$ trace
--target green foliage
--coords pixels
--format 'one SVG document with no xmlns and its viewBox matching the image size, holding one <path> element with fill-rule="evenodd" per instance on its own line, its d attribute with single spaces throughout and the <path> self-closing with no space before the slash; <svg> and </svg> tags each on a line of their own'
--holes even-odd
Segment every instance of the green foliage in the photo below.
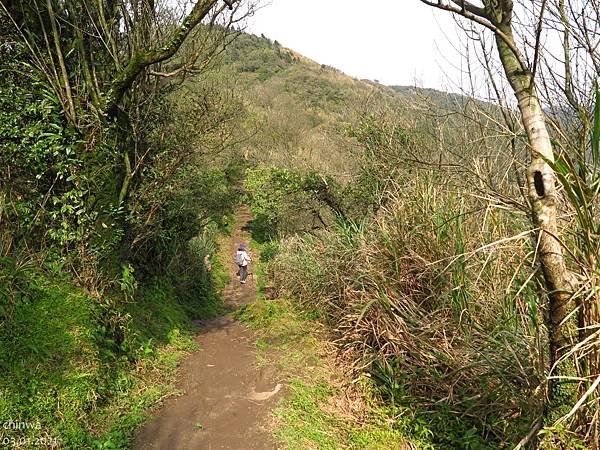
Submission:
<svg viewBox="0 0 600 450">
<path fill-rule="evenodd" d="M 275 240 L 273 241 L 266 242 L 263 246 L 261 250 L 260 256 L 261 262 L 267 264 L 273 260 L 277 255 L 279 251 L 279 241 Z"/>
<path fill-rule="evenodd" d="M 138 284 L 133 274 L 134 268 L 130 265 L 122 265 L 122 278 L 120 284 L 121 291 L 122 291 L 126 300 L 134 299 L 133 298 L 136 290 L 138 286 Z"/>
<path fill-rule="evenodd" d="M 325 78 L 309 72 L 304 72 L 296 71 L 291 73 L 288 79 L 286 79 L 284 87 L 285 92 L 292 93 L 304 99 L 308 107 L 319 108 L 325 110 L 336 109 L 343 106 L 346 99 L 346 92 L 336 83 L 332 82 Z"/>
<path fill-rule="evenodd" d="M 111 166 L 116 160 L 115 146 L 109 150 L 118 133 L 108 125 L 104 130 L 103 140 L 92 147 L 66 123 L 57 97 L 35 79 L 32 84 L 0 84 L 0 137 L 5 145 L 0 155 L 2 170 L 0 220 L 3 224 L 0 271 L 0 423 L 16 420 L 37 425 L 32 430 L 0 430 L 1 438 L 24 439 L 56 438 L 64 448 L 128 448 L 133 429 L 145 419 L 145 409 L 173 389 L 169 386 L 178 358 L 191 349 L 190 319 L 215 315 L 221 311 L 222 271 L 216 267 L 211 275 L 202 270 L 204 254 L 215 251 L 215 239 L 237 199 L 233 169 L 204 167 L 180 172 L 177 177 L 171 177 L 163 164 L 173 164 L 172 154 L 154 155 L 153 165 L 138 169 L 142 176 L 131 185 L 138 201 L 132 208 L 116 204 L 117 191 Z M 100 292 L 93 297 L 76 287 L 69 271 L 75 267 L 85 283 L 91 278 Z M 187 244 L 198 233 L 201 245 Z"/>
<path fill-rule="evenodd" d="M 289 56 L 282 50 L 280 46 L 273 44 L 266 39 L 247 34 L 243 34 L 238 37 L 227 50 L 224 59 L 226 64 L 233 64 L 239 72 L 255 73 L 258 79 L 263 82 L 284 69 L 291 60 Z"/>
<path fill-rule="evenodd" d="M 203 284 L 205 290 L 183 295 L 176 281 L 163 278 L 141 287 L 135 295 L 135 301 L 123 304 L 116 298 L 95 299 L 65 282 L 53 282 L 33 267 L 15 266 L 14 261 L 3 260 L 1 267 L 0 316 L 0 424 L 14 421 L 33 424 L 31 429 L 0 429 L 0 438 L 20 440 L 54 439 L 64 448 L 128 448 L 134 428 L 145 419 L 145 410 L 157 399 L 173 390 L 171 384 L 177 361 L 185 352 L 195 348 L 191 338 L 190 317 L 207 317 L 220 311 L 221 298 L 217 291 L 207 296 L 207 285 Z M 128 267 L 124 267 L 122 281 L 129 290 L 134 282 Z"/>
<path fill-rule="evenodd" d="M 5 45 L 3 34 L 2 49 L 7 45 L 15 51 L 9 54 L 0 86 L 0 140 L 6 144 L 0 158 L 3 173 L 0 189 L 0 219 L 10 225 L 3 232 L 2 241 L 14 254 L 24 248 L 45 252 L 50 247 L 72 259 L 70 268 L 99 273 L 109 278 L 118 276 L 121 266 L 131 264 L 143 277 L 146 266 L 154 266 L 160 271 L 199 229 L 210 221 L 221 222 L 236 200 L 232 186 L 237 182 L 229 177 L 235 173 L 235 163 L 221 164 L 213 152 L 227 146 L 229 121 L 240 111 L 239 105 L 227 89 L 204 80 L 186 86 L 186 95 L 171 95 L 171 88 L 154 89 L 142 83 L 131 90 L 139 93 L 125 98 L 114 116 L 101 114 L 88 78 L 84 58 L 77 65 L 68 55 L 64 58 L 70 81 L 80 80 L 72 85 L 76 122 L 67 109 L 68 100 L 63 89 L 50 82 L 53 74 L 40 74 L 18 33 L 14 29 Z M 23 27 L 27 28 L 32 42 L 41 36 L 35 26 L 38 16 L 33 3 L 23 6 Z M 95 68 L 94 77 L 101 81 L 112 76 L 110 65 Z M 70 20 L 61 34 L 61 44 L 67 46 L 74 38 Z M 69 6 L 51 3 L 59 17 Z M 100 64 L 105 47 L 101 44 L 95 61 Z M 79 52 L 80 47 L 74 43 L 68 54 Z M 84 33 L 83 39 L 96 39 L 90 33 Z M 71 9 L 69 16 L 80 17 Z M 89 41 L 89 52 L 95 45 Z M 83 21 L 93 20 L 91 15 Z"/>
<path fill-rule="evenodd" d="M 408 133 L 401 127 L 386 120 L 385 117 L 371 113 L 364 117 L 355 125 L 349 124 L 345 131 L 350 136 L 357 139 L 366 153 L 372 160 L 373 164 L 389 165 L 390 161 L 384 161 L 383 156 L 388 152 L 398 152 L 399 147 L 406 146 L 410 141 Z"/>
<path fill-rule="evenodd" d="M 154 84 L 141 76 L 115 107 L 105 110 L 103 102 L 119 68 L 114 58 L 129 58 L 147 45 L 158 45 L 155 40 L 135 39 L 142 48 L 132 48 L 129 29 L 110 36 L 118 49 L 109 56 L 107 44 L 98 35 L 120 21 L 105 16 L 106 26 L 96 27 L 97 5 L 53 2 L 20 3 L 15 18 L 21 30 L 16 30 L 0 8 L 0 145 L 0 425 L 13 420 L 41 425 L 27 430 L 0 429 L 0 437 L 25 438 L 56 437 L 63 448 L 129 448 L 133 430 L 145 417 L 145 410 L 169 391 L 178 358 L 193 348 L 190 319 L 211 317 L 222 312 L 221 292 L 226 275 L 215 258 L 217 236 L 229 226 L 231 214 L 240 197 L 237 186 L 243 165 L 233 132 L 245 109 L 228 87 L 218 83 L 219 77 L 194 78 L 178 89 L 171 82 Z M 52 41 L 52 14 L 38 14 L 39 5 L 54 12 L 60 33 Z M 22 37 L 41 52 L 32 55 Z M 65 78 L 56 62 L 64 62 Z M 214 266 L 208 272 L 204 257 Z M 214 39 L 217 48 L 223 35 Z"/>
<path fill-rule="evenodd" d="M 251 223 L 253 238 L 260 242 L 264 242 L 275 238 L 279 232 L 286 230 L 285 218 L 296 216 L 303 207 L 308 198 L 301 188 L 301 176 L 284 169 L 272 168 L 258 168 L 248 170 L 247 175 L 244 181 L 244 186 L 249 195 L 250 208 L 255 217 Z"/>
<path fill-rule="evenodd" d="M 325 227 L 336 221 L 347 221 L 346 208 L 348 202 L 342 199 L 343 194 L 342 190 L 332 178 L 312 171 L 303 174 L 285 169 L 270 167 L 258 167 L 254 169 L 249 169 L 244 184 L 251 210 L 255 216 L 251 224 L 254 239 L 261 243 L 273 240 L 280 235 L 290 234 L 302 231 L 312 231 L 318 228 Z"/>
<path fill-rule="evenodd" d="M 80 153 L 82 143 L 79 136 L 66 126 L 59 101 L 54 94 L 34 78 L 27 87 L 14 84 L 0 84 L 0 139 L 3 143 L 3 150 L 0 154 L 0 164 L 3 168 L 3 180 L 0 186 L 5 196 L 5 201 L 13 206 L 2 211 L 7 221 L 13 225 L 14 240 L 26 239 L 35 248 L 41 248 L 44 239 L 50 239 L 49 244 L 67 248 L 89 236 L 89 229 L 96 215 L 86 206 L 89 182 Z"/>
<path fill-rule="evenodd" d="M 360 151 L 356 155 L 358 162 L 358 173 L 353 183 L 349 183 L 345 190 L 345 196 L 351 198 L 356 211 L 355 215 L 360 218 L 371 212 L 375 211 L 385 203 L 386 192 L 390 180 L 397 179 L 399 173 L 403 173 L 407 169 L 406 159 L 409 155 L 409 150 L 411 146 L 411 138 L 408 132 L 400 126 L 381 114 L 368 113 L 355 124 L 347 124 L 343 132 L 358 142 Z"/>
<path fill-rule="evenodd" d="M 156 272 L 161 272 L 188 244 L 189 240 L 213 227 L 222 228 L 226 226 L 229 215 L 239 201 L 239 193 L 222 169 L 199 170 L 192 166 L 182 170 L 178 178 L 171 185 L 149 195 L 141 194 L 136 201 L 136 209 L 132 210 L 128 218 L 131 233 L 136 237 L 133 247 L 135 251 L 132 261 L 146 272 L 152 272 L 149 268 L 149 261 Z M 139 211 L 149 211 L 142 215 Z"/>
</svg>

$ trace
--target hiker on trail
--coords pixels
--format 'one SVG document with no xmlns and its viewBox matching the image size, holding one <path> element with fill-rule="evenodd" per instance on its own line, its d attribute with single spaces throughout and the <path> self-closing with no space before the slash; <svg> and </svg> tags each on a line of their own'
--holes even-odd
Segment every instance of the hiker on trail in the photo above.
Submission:
<svg viewBox="0 0 600 450">
<path fill-rule="evenodd" d="M 248 273 L 248 264 L 251 260 L 251 259 L 247 252 L 247 247 L 245 243 L 241 243 L 236 253 L 235 260 L 239 268 L 240 283 L 245 284 Z"/>
</svg>

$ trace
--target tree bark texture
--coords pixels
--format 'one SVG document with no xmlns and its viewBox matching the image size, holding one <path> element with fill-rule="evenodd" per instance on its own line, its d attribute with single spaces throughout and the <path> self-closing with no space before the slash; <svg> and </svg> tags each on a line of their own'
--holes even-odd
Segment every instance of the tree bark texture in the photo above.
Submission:
<svg viewBox="0 0 600 450">
<path fill-rule="evenodd" d="M 558 197 L 555 172 L 549 164 L 554 162 L 553 149 L 547 129 L 544 114 L 535 90 L 535 85 L 531 72 L 522 66 L 505 38 L 513 39 L 513 49 L 514 41 L 511 27 L 509 23 L 501 27 L 504 38 L 496 34 L 496 40 L 499 56 L 505 71 L 506 76 L 516 96 L 524 127 L 529 143 L 531 159 L 527 172 L 528 195 L 532 206 L 532 221 L 537 230 L 537 252 L 541 265 L 549 299 L 548 308 L 548 325 L 551 365 L 558 361 L 566 342 L 562 327 L 562 323 L 567 314 L 567 307 L 573 291 L 572 275 L 567 267 L 557 225 L 558 215 Z"/>
</svg>

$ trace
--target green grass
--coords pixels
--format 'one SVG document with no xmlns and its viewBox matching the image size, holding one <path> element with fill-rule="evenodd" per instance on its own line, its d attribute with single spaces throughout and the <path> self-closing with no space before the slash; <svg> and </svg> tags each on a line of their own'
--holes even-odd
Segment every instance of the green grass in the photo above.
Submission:
<svg viewBox="0 0 600 450">
<path fill-rule="evenodd" d="M 316 448 L 323 449 L 395 449 L 410 448 L 408 442 L 421 449 L 433 448 L 426 440 L 410 438 L 400 429 L 409 425 L 405 419 L 400 420 L 387 414 L 386 410 L 372 407 L 361 422 L 343 416 L 340 411 L 331 410 L 331 402 L 344 394 L 325 378 L 311 381 L 296 378 L 290 382 L 288 398 L 273 412 L 277 420 L 276 437 L 284 447 L 290 449 Z M 428 434 L 426 427 L 423 434 Z"/>
<path fill-rule="evenodd" d="M 322 449 L 370 449 L 409 448 L 406 443 L 410 442 L 418 448 L 426 449 L 433 448 L 429 440 L 430 432 L 425 423 L 408 414 L 400 414 L 398 410 L 385 409 L 374 397 L 373 385 L 365 378 L 361 379 L 359 392 L 360 414 L 349 416 L 339 404 L 346 398 L 344 389 L 350 385 L 348 372 L 335 367 L 336 362 L 331 357 L 332 347 L 322 331 L 322 327 L 315 319 L 315 313 L 300 310 L 293 301 L 284 299 L 270 300 L 261 299 L 244 307 L 237 313 L 237 318 L 255 330 L 259 335 L 257 346 L 259 363 L 276 365 L 282 375 L 287 378 L 287 393 L 273 413 L 275 425 L 274 434 L 280 446 L 289 449 L 317 448 Z"/>
<path fill-rule="evenodd" d="M 129 449 L 134 429 L 147 418 L 147 410 L 159 400 L 175 393 L 174 383 L 179 361 L 189 352 L 196 349 L 190 319 L 213 316 L 223 311 L 220 291 L 225 281 L 225 269 L 216 263 L 211 280 L 188 280 L 191 284 L 178 285 L 179 280 L 165 276 L 140 286 L 133 300 L 124 301 L 120 293 L 107 290 L 97 298 L 72 284 L 67 277 L 55 278 L 34 268 L 17 269 L 7 264 L 0 266 L 0 435 L 0 442 L 31 449 L 47 443 L 74 449 Z M 187 291 L 186 286 L 196 287 Z"/>
</svg>

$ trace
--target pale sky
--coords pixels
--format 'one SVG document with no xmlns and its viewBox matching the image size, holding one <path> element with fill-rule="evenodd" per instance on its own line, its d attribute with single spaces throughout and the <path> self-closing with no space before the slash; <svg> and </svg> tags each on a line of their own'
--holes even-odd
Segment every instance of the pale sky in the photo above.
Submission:
<svg viewBox="0 0 600 450">
<path fill-rule="evenodd" d="M 461 58 L 449 40 L 457 41 L 458 34 L 451 15 L 427 6 L 416 0 L 264 0 L 263 5 L 249 21 L 247 31 L 258 35 L 263 34 L 317 62 L 335 67 L 351 76 L 359 78 L 376 79 L 386 85 L 415 85 L 453 91 L 457 91 L 461 81 Z"/>
</svg>

